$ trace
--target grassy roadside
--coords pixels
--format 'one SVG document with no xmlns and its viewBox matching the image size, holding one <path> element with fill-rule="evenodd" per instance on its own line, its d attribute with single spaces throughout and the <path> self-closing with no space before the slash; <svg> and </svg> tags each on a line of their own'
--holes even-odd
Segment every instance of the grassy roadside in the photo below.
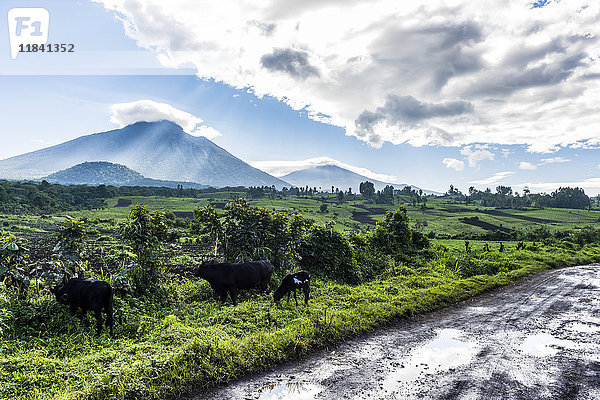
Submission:
<svg viewBox="0 0 600 400">
<path fill-rule="evenodd" d="M 587 245 L 580 249 L 570 250 L 560 247 L 544 247 L 537 251 L 492 252 L 476 262 L 494 264 L 501 271 L 493 275 L 479 275 L 461 280 L 455 268 L 460 261 L 459 253 L 445 252 L 431 260 L 401 266 L 386 277 L 357 286 L 342 285 L 324 281 L 315 281 L 310 307 L 283 304 L 277 308 L 268 296 L 249 295 L 236 307 L 219 305 L 210 300 L 210 289 L 205 283 L 171 278 L 169 299 L 161 304 L 132 298 L 118 299 L 119 319 L 114 338 L 93 336 L 90 319 L 83 323 L 76 317 L 72 317 L 49 296 L 40 296 L 26 307 L 14 308 L 6 298 L 0 297 L 0 398 L 31 399 L 120 399 L 165 397 L 227 381 L 299 356 L 374 328 L 391 320 L 429 311 L 476 295 L 496 287 L 514 282 L 528 275 L 547 269 L 600 261 L 600 245 Z"/>
</svg>

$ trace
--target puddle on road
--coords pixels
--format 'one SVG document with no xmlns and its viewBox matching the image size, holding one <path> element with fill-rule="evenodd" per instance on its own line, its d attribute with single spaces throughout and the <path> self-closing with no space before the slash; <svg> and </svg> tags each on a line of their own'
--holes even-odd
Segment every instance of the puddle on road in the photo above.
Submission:
<svg viewBox="0 0 600 400">
<path fill-rule="evenodd" d="M 564 280 L 581 285 L 590 286 L 591 290 L 600 288 L 600 278 L 593 277 L 587 276 L 583 278 L 580 276 L 572 276 L 564 274 L 557 276 Z"/>
<path fill-rule="evenodd" d="M 600 332 L 600 325 L 582 323 L 578 322 L 576 322 L 571 324 L 566 327 L 569 330 L 582 333 L 591 333 Z"/>
<path fill-rule="evenodd" d="M 273 384 L 265 386 L 258 390 L 260 394 L 257 400 L 277 400 L 281 399 L 292 400 L 312 400 L 322 389 L 316 385 L 308 383 L 292 382 L 291 383 Z"/>
<path fill-rule="evenodd" d="M 575 346 L 572 341 L 559 339 L 549 334 L 541 333 L 527 337 L 520 347 L 521 351 L 527 354 L 537 356 L 552 356 L 558 353 L 561 349 L 568 348 L 572 348 Z"/>
<path fill-rule="evenodd" d="M 417 349 L 407 358 L 401 360 L 396 370 L 392 371 L 383 382 L 383 387 L 389 391 L 397 389 L 404 383 L 414 381 L 422 375 L 433 375 L 441 372 L 450 370 L 469 363 L 478 350 L 479 346 L 474 343 L 458 339 L 462 336 L 461 330 L 451 329 L 444 329 L 439 331 L 436 337 L 424 346 Z"/>
<path fill-rule="evenodd" d="M 491 309 L 489 307 L 475 306 L 471 306 L 466 309 L 466 311 L 471 313 L 478 314 L 482 314 L 490 312 Z"/>
</svg>

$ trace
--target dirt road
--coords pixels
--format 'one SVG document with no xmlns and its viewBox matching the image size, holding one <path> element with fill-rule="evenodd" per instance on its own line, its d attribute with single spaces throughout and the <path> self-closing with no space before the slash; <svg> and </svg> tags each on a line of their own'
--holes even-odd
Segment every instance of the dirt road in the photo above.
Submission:
<svg viewBox="0 0 600 400">
<path fill-rule="evenodd" d="M 264 374 L 255 375 L 208 393 L 197 394 L 194 399 L 481 399 L 600 399 L 600 265 L 590 265 L 543 272 L 517 283 L 435 312 L 400 322 L 371 334 L 351 340 L 333 349 L 320 352 L 304 360 L 286 364 Z"/>
</svg>

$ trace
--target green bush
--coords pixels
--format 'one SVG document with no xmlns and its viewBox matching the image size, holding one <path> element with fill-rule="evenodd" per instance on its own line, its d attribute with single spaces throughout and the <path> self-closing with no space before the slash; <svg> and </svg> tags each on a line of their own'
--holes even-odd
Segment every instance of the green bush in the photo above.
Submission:
<svg viewBox="0 0 600 400">
<path fill-rule="evenodd" d="M 318 277 L 332 279 L 336 281 L 354 284 L 360 282 L 361 278 L 358 269 L 355 265 L 352 248 L 348 239 L 341 233 L 333 230 L 331 226 L 325 226 L 313 225 L 309 230 L 307 234 L 302 241 L 299 250 L 300 258 L 300 266 Z"/>
<path fill-rule="evenodd" d="M 129 245 L 136 255 L 136 262 L 130 265 L 127 274 L 132 280 L 132 285 L 135 291 L 141 294 L 155 292 L 165 271 L 164 266 L 161 262 L 161 254 L 163 250 L 162 244 L 169 236 L 169 229 L 166 218 L 163 212 L 159 211 L 149 211 L 147 207 L 143 205 L 136 205 L 130 212 L 127 220 L 119 227 L 120 235 Z"/>
<path fill-rule="evenodd" d="M 378 222 L 375 230 L 371 233 L 370 238 L 371 244 L 385 254 L 391 255 L 397 262 L 406 261 L 412 253 L 429 247 L 429 239 L 420 232 L 410 228 L 406 208 L 403 206 L 395 211 L 387 212 L 384 220 Z"/>
</svg>

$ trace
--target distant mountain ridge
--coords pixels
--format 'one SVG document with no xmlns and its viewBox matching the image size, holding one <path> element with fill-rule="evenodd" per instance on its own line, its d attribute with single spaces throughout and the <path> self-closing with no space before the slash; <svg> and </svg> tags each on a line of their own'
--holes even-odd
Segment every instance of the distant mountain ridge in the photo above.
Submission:
<svg viewBox="0 0 600 400">
<path fill-rule="evenodd" d="M 249 165 L 204 137 L 197 137 L 185 133 L 181 127 L 170 121 L 138 122 L 120 129 L 87 135 L 50 147 L 0 161 L 0 179 L 36 180 L 54 173 L 88 161 L 104 161 L 124 165 L 148 178 L 160 180 L 193 182 L 214 187 L 233 186 L 275 186 L 279 189 L 289 184 Z"/>
<path fill-rule="evenodd" d="M 123 165 L 107 162 L 85 162 L 63 170 L 59 171 L 42 178 L 48 182 L 66 185 L 80 185 L 84 184 L 93 186 L 102 184 L 116 186 L 150 186 L 176 188 L 181 185 L 184 188 L 192 188 L 201 189 L 208 186 L 190 182 L 183 182 L 164 180 L 157 180 L 145 177 L 139 173 Z"/>
<path fill-rule="evenodd" d="M 299 187 L 303 187 L 307 186 L 320 188 L 325 191 L 329 191 L 332 186 L 345 191 L 351 187 L 354 192 L 358 192 L 359 184 L 367 180 L 373 183 L 378 190 L 385 187 L 387 183 L 368 178 L 364 176 L 334 165 L 323 165 L 292 172 L 280 178 L 291 184 Z"/>
<path fill-rule="evenodd" d="M 324 191 L 329 191 L 332 186 L 345 191 L 352 187 L 353 192 L 358 193 L 360 183 L 366 181 L 372 182 L 377 190 L 383 189 L 386 185 L 390 185 L 397 189 L 401 189 L 408 184 L 387 183 L 364 176 L 335 165 L 323 165 L 292 172 L 280 178 L 295 186 L 302 187 L 307 186 L 320 188 Z M 438 193 L 428 190 L 424 190 L 425 193 Z M 419 190 L 420 188 L 410 185 L 414 189 Z"/>
</svg>

